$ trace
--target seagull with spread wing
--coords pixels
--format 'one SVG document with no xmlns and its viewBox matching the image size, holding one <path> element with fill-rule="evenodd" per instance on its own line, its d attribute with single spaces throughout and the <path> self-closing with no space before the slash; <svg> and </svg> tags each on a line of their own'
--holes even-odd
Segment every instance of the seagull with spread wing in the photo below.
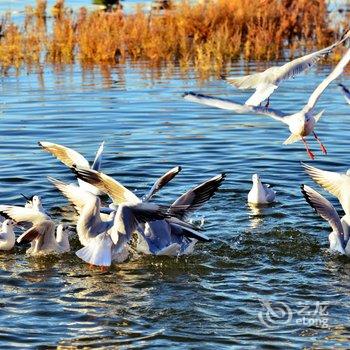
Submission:
<svg viewBox="0 0 350 350">
<path fill-rule="evenodd" d="M 80 239 L 84 247 L 77 251 L 76 255 L 84 261 L 92 265 L 101 266 L 110 266 L 112 261 L 121 262 L 128 258 L 129 252 L 128 248 L 133 233 L 141 223 L 161 220 L 169 218 L 185 209 L 185 207 L 175 206 L 174 211 L 169 208 L 146 202 L 136 201 L 131 202 L 131 195 L 128 202 L 118 203 L 117 211 L 112 211 L 108 220 L 101 219 L 101 202 L 98 197 L 86 191 L 79 189 L 81 198 L 79 199 L 76 190 L 73 195 L 71 189 L 64 188 L 64 193 L 75 205 L 80 210 L 80 214 L 77 225 L 77 230 Z M 118 202 L 123 198 L 128 197 L 121 192 L 128 193 L 128 190 L 122 188 L 114 183 L 114 193 L 118 192 L 122 195 L 118 197 Z M 55 180 L 54 184 L 62 190 L 62 186 Z M 181 220 L 174 218 L 179 226 L 182 226 Z M 95 171 L 85 169 L 84 171 L 94 172 Z M 183 223 L 187 228 L 188 223 Z"/>
<path fill-rule="evenodd" d="M 20 244 L 30 243 L 31 247 L 27 251 L 27 255 L 38 255 L 55 254 L 67 252 L 70 250 L 69 238 L 70 232 L 70 228 L 61 224 L 57 226 L 57 231 L 55 224 L 43 209 L 41 200 L 39 196 L 34 196 L 32 202 L 33 206 L 29 208 L 17 206 L 3 205 L 0 206 L 0 210 L 1 214 L 13 220 L 18 223 L 30 223 L 32 226 L 21 235 L 16 241 Z"/>
<path fill-rule="evenodd" d="M 45 141 L 41 141 L 37 143 L 41 147 L 46 151 L 50 153 L 61 161 L 65 165 L 70 168 L 74 165 L 77 165 L 82 168 L 91 169 L 99 171 L 101 167 L 102 161 L 102 157 L 104 146 L 104 140 L 100 145 L 96 153 L 94 161 L 91 166 L 88 160 L 82 155 L 78 152 L 72 149 L 65 146 Z M 78 179 L 79 186 L 80 186 L 85 190 L 90 192 L 96 195 L 100 195 L 103 193 L 101 191 L 87 183 Z"/>
<path fill-rule="evenodd" d="M 81 215 L 86 202 L 87 203 L 91 203 L 96 199 L 83 189 L 73 184 L 67 184 L 51 177 L 48 178 L 61 193 L 72 203 L 79 215 L 79 218 L 77 224 L 77 231 L 79 239 L 82 245 L 86 246 L 91 238 L 95 238 L 99 234 L 103 232 L 113 224 L 114 216 L 119 204 L 124 204 L 129 203 L 136 204 L 142 202 L 138 197 L 119 182 L 102 173 L 99 173 L 102 179 L 107 179 L 105 183 L 101 181 L 100 187 L 102 191 L 100 192 L 109 194 L 113 201 L 113 203 L 108 207 L 100 207 L 99 210 L 101 221 L 100 225 L 94 225 L 93 229 L 89 228 L 90 223 L 85 222 L 89 220 L 90 216 Z M 154 184 L 149 192 L 143 197 L 143 202 L 147 202 L 163 187 L 169 182 L 181 171 L 181 167 L 176 166 L 160 177 Z M 79 168 L 81 172 L 84 169 Z M 111 183 L 109 184 L 107 180 Z"/>
<path fill-rule="evenodd" d="M 182 195 L 171 205 L 170 210 L 173 211 L 173 208 L 186 206 L 186 210 L 174 218 L 154 222 L 146 223 L 144 228 L 139 228 L 137 251 L 146 254 L 175 256 L 193 253 L 194 247 L 198 240 L 205 242 L 211 241 L 208 237 L 197 230 L 194 232 L 192 226 L 184 227 L 183 222 L 180 226 L 177 223 L 178 218 L 185 220 L 191 214 L 203 206 L 217 191 L 225 179 L 226 174 L 220 174 L 209 179 L 189 190 Z"/>
<path fill-rule="evenodd" d="M 198 232 L 198 230 L 191 225 L 183 221 L 186 215 L 198 208 L 208 200 L 217 190 L 221 183 L 225 179 L 225 174 L 221 174 L 211 179 L 182 195 L 170 206 L 170 212 L 175 216 L 164 220 L 167 222 L 147 222 L 144 228 L 138 229 L 139 237 L 139 250 L 144 253 L 151 254 L 174 255 L 187 251 L 187 246 L 192 245 L 192 240 L 209 241 L 208 237 Z M 122 203 L 132 203 L 134 204 L 141 203 L 141 199 L 137 197 L 134 193 L 124 187 L 121 191 L 121 185 L 118 181 L 103 173 L 90 170 L 76 168 L 75 171 L 78 177 L 92 184 L 110 196 L 114 203 L 119 206 Z M 175 210 L 178 207 L 187 209 L 179 212 Z M 174 251 L 178 253 L 169 253 Z"/>
<path fill-rule="evenodd" d="M 312 166 L 302 163 L 303 168 L 306 172 L 313 180 L 315 182 L 322 187 L 327 191 L 336 197 L 337 197 L 345 213 L 345 215 L 341 218 L 341 222 L 343 226 L 343 230 L 347 240 L 350 235 L 350 169 L 345 173 L 341 173 L 322 170 Z"/>
<path fill-rule="evenodd" d="M 302 184 L 301 189 L 304 197 L 311 207 L 324 219 L 328 222 L 332 229 L 332 231 L 329 235 L 330 251 L 337 252 L 350 256 L 350 250 L 349 237 L 345 235 L 341 221 L 339 216 L 332 204 L 329 201 L 316 191 L 310 187 Z"/>
<path fill-rule="evenodd" d="M 350 30 L 347 30 L 341 38 L 340 40 L 325 48 L 298 58 L 281 66 L 277 66 L 271 67 L 264 71 L 257 73 L 241 77 L 230 77 L 224 78 L 228 83 L 241 90 L 251 89 L 255 89 L 255 91 L 251 97 L 245 102 L 246 105 L 257 106 L 261 104 L 264 100 L 268 99 L 266 106 L 267 108 L 269 105 L 269 99 L 272 94 L 279 86 L 283 81 L 292 78 L 301 73 L 315 64 L 322 58 L 331 53 L 334 49 L 347 40 L 350 36 Z"/>
<path fill-rule="evenodd" d="M 314 110 L 317 102 L 322 94 L 332 81 L 339 77 L 350 60 L 350 48 L 342 58 L 331 73 L 320 83 L 311 95 L 306 105 L 298 112 L 290 115 L 274 109 L 269 109 L 265 107 L 251 106 L 224 99 L 216 98 L 191 92 L 184 94 L 184 98 L 189 101 L 207 105 L 223 109 L 231 110 L 237 113 L 242 114 L 252 113 L 257 114 L 266 115 L 288 126 L 291 135 L 286 140 L 283 144 L 291 144 L 300 140 L 304 143 L 307 153 L 311 159 L 316 158 L 308 146 L 305 137 L 312 133 L 319 144 L 321 149 L 324 154 L 327 154 L 326 149 L 318 137 L 314 130 L 315 126 L 319 120 L 324 111 L 317 113 Z"/>
</svg>

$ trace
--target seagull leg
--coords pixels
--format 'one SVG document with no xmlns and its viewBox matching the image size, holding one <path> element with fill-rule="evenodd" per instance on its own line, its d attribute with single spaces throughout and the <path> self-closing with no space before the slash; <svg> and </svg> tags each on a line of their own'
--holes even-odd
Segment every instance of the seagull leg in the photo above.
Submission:
<svg viewBox="0 0 350 350">
<path fill-rule="evenodd" d="M 268 108 L 270 103 L 269 98 L 268 96 L 267 102 L 265 106 L 265 108 Z"/>
<path fill-rule="evenodd" d="M 320 140 L 315 132 L 313 132 L 313 134 L 315 138 L 319 144 L 323 154 L 327 154 L 327 151 L 325 147 Z"/>
<path fill-rule="evenodd" d="M 304 137 L 301 138 L 305 146 L 307 153 L 310 158 L 310 159 L 314 160 L 315 158 L 314 154 L 312 152 L 308 146 L 306 140 L 305 141 Z"/>
</svg>

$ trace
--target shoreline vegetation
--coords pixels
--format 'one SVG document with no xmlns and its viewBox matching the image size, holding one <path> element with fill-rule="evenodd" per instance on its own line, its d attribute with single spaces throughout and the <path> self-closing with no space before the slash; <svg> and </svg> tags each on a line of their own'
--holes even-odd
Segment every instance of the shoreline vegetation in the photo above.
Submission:
<svg viewBox="0 0 350 350">
<path fill-rule="evenodd" d="M 145 61 L 152 67 L 157 67 L 163 64 L 178 64 L 184 71 L 193 66 L 202 77 L 211 74 L 221 75 L 229 61 L 242 59 L 267 61 L 295 57 L 309 51 L 327 46 L 336 40 L 349 22 L 349 13 L 344 13 L 340 20 L 333 21 L 325 0 L 242 0 L 204 0 L 196 2 L 182 1 L 177 2 L 169 10 L 155 11 L 147 11 L 141 6 L 137 6 L 132 13 L 124 13 L 122 9 L 110 12 L 101 10 L 91 11 L 82 8 L 75 12 L 66 7 L 63 0 L 58 0 L 52 9 L 48 9 L 46 1 L 38 0 L 35 7 L 26 7 L 23 23 L 17 25 L 9 15 L 2 16 L 0 32 L 0 66 L 3 73 L 14 67 L 18 72 L 23 66 L 33 67 L 48 64 L 58 65 L 79 63 L 83 66 L 100 65 L 112 65 L 127 61 Z M 337 49 L 330 59 L 338 60 L 344 51 L 343 47 Z"/>
</svg>

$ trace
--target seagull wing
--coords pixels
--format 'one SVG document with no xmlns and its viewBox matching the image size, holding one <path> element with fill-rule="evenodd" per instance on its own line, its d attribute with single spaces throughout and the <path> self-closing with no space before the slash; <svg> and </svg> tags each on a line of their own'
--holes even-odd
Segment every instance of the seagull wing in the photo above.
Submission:
<svg viewBox="0 0 350 350">
<path fill-rule="evenodd" d="M 71 168 L 74 165 L 76 165 L 83 168 L 88 168 L 90 167 L 89 162 L 85 159 L 86 158 L 76 151 L 70 148 L 57 144 L 56 144 L 49 142 L 41 141 L 37 143 L 45 150 L 53 155 L 57 158 L 63 163 L 67 166 Z"/>
<path fill-rule="evenodd" d="M 337 197 L 346 215 L 350 215 L 350 176 L 343 174 L 335 172 L 325 171 L 306 164 L 302 163 L 302 165 L 307 174 L 318 184 L 331 194 Z"/>
<path fill-rule="evenodd" d="M 91 193 L 84 190 L 80 187 L 72 184 L 67 184 L 61 181 L 51 177 L 48 177 L 48 180 L 67 198 L 70 203 L 72 203 L 75 208 L 80 215 L 81 211 L 85 204 L 92 200 L 94 200 L 95 195 L 91 194 Z"/>
<path fill-rule="evenodd" d="M 321 82 L 311 95 L 306 105 L 303 109 L 306 113 L 312 110 L 315 106 L 318 100 L 324 91 L 332 81 L 339 77 L 342 73 L 344 69 L 349 62 L 350 58 L 350 49 L 348 49 L 344 56 L 342 58 L 331 73 Z"/>
<path fill-rule="evenodd" d="M 172 213 L 176 215 L 176 217 L 182 219 L 191 213 L 198 209 L 214 195 L 225 179 L 226 175 L 224 173 L 214 177 L 191 189 L 182 195 L 172 204 L 170 208 Z M 181 210 L 177 210 L 178 207 Z"/>
<path fill-rule="evenodd" d="M 129 190 L 116 180 L 109 176 L 104 173 L 78 167 L 74 167 L 73 171 L 79 179 L 89 183 L 108 195 L 112 199 L 115 204 L 123 204 L 127 203 L 134 204 L 140 203 L 141 201 L 134 193 Z"/>
<path fill-rule="evenodd" d="M 338 235 L 342 237 L 341 240 L 344 248 L 343 229 L 342 225 L 338 214 L 332 204 L 326 199 L 316 191 L 310 187 L 302 184 L 301 189 L 302 193 L 305 199 L 314 210 L 324 219 L 329 223 L 333 231 Z"/>
<path fill-rule="evenodd" d="M 278 86 L 274 84 L 270 84 L 266 83 L 267 84 L 259 84 L 256 89 L 256 90 L 245 103 L 246 105 L 255 106 L 259 106 L 261 102 L 262 102 L 268 98 L 274 91 L 274 90 L 278 88 Z"/>
<path fill-rule="evenodd" d="M 299 74 L 308 69 L 318 62 L 320 59 L 329 54 L 338 46 L 348 39 L 350 35 L 350 29 L 342 37 L 342 38 L 333 44 L 325 48 L 320 50 L 303 56 L 293 60 L 285 64 L 279 68 L 279 75 L 275 77 L 277 78 L 276 83 L 279 84 L 282 80 L 286 80 Z"/>
<path fill-rule="evenodd" d="M 164 206 L 160 206 L 152 203 L 137 203 L 139 204 L 127 205 L 120 205 L 118 208 L 117 213 L 115 217 L 114 224 L 110 232 L 111 237 L 114 243 L 117 244 L 119 239 L 119 236 L 122 235 L 129 241 L 133 232 L 134 232 L 139 224 L 149 222 L 160 220 L 170 217 L 169 208 Z"/>
<path fill-rule="evenodd" d="M 91 169 L 98 171 L 100 170 L 102 161 L 102 156 L 104 148 L 104 141 L 103 141 L 100 146 L 98 150 L 97 151 L 93 164 L 91 167 Z"/>
<path fill-rule="evenodd" d="M 189 238 L 193 238 L 199 241 L 206 242 L 210 242 L 211 240 L 210 238 L 201 232 L 199 232 L 199 229 L 193 225 L 189 223 L 183 221 L 177 218 L 170 218 L 166 220 L 170 225 L 172 227 L 172 231 L 173 233 L 178 235 L 180 234 Z M 180 233 L 179 234 L 178 229 L 180 229 Z"/>
<path fill-rule="evenodd" d="M 293 60 L 279 67 L 277 66 L 271 67 L 264 71 L 257 73 L 241 77 L 230 77 L 226 78 L 227 82 L 239 89 L 256 89 L 256 91 L 246 102 L 246 104 L 256 106 L 269 97 L 278 87 L 281 82 L 297 75 L 314 65 L 319 59 L 332 52 L 332 50 L 349 38 L 350 34 L 350 30 L 347 30 L 340 40 L 333 44 L 321 50 L 303 56 Z"/>
<path fill-rule="evenodd" d="M 20 207 L 18 206 L 13 206 L 1 205 L 0 208 L 0 214 L 6 217 L 10 218 L 18 223 L 22 222 L 26 222 L 34 224 L 34 225 L 38 223 L 46 220 L 50 220 L 50 217 L 44 213 L 38 211 L 31 208 Z"/>
<path fill-rule="evenodd" d="M 17 238 L 17 243 L 22 244 L 29 243 L 31 242 L 38 237 L 41 236 L 44 238 L 45 234 L 50 231 L 55 230 L 55 224 L 50 220 L 46 220 L 39 223 L 38 223 L 26 231 L 21 235 Z"/>
<path fill-rule="evenodd" d="M 148 201 L 162 188 L 168 183 L 181 171 L 181 167 L 180 166 L 176 166 L 167 172 L 163 175 L 156 181 L 147 195 L 143 198 L 143 202 L 147 202 Z"/>
<path fill-rule="evenodd" d="M 183 95 L 184 99 L 189 101 L 198 103 L 214 107 L 233 111 L 238 114 L 255 114 L 266 115 L 276 120 L 281 122 L 286 123 L 285 117 L 288 116 L 284 113 L 277 110 L 264 107 L 254 106 L 250 106 L 246 104 L 242 104 L 231 100 L 219 98 L 215 98 L 207 95 L 199 94 L 192 92 L 188 92 Z"/>
</svg>

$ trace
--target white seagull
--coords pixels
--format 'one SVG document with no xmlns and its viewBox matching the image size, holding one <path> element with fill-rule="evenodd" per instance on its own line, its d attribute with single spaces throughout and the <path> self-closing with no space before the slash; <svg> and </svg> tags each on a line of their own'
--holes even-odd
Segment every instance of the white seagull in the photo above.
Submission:
<svg viewBox="0 0 350 350">
<path fill-rule="evenodd" d="M 181 225 L 177 225 L 175 219 L 167 219 L 165 220 L 146 223 L 144 228 L 139 228 L 138 233 L 138 238 L 137 251 L 146 254 L 176 256 L 189 254 L 193 252 L 195 244 L 199 241 L 207 242 L 211 240 L 206 236 L 192 231 L 191 227 L 186 228 Z M 170 208 L 180 206 L 185 206 L 188 208 L 179 216 L 181 220 L 185 220 L 191 213 L 197 210 L 207 202 L 217 191 L 225 179 L 226 174 L 220 174 L 212 178 L 191 189 L 182 195 L 174 202 Z"/>
<path fill-rule="evenodd" d="M 230 84 L 239 89 L 245 90 L 248 89 L 255 89 L 255 91 L 251 97 L 245 102 L 246 105 L 257 106 L 267 99 L 268 99 L 266 106 L 267 108 L 269 105 L 269 98 L 272 94 L 279 86 L 283 81 L 296 76 L 312 66 L 323 57 L 329 54 L 338 46 L 350 37 L 350 30 L 347 30 L 340 39 L 332 45 L 313 53 L 295 59 L 281 66 L 277 66 L 271 67 L 264 71 L 257 73 L 241 77 L 231 77 L 223 78 Z"/>
<path fill-rule="evenodd" d="M 336 197 L 337 197 L 345 213 L 341 220 L 343 226 L 344 234 L 348 237 L 350 233 L 350 169 L 345 173 L 340 173 L 322 170 L 303 163 L 302 164 L 306 172 L 313 180 L 327 191 Z"/>
<path fill-rule="evenodd" d="M 7 219 L 2 223 L 0 234 L 0 250 L 6 250 L 6 251 L 10 250 L 14 247 L 15 243 L 15 234 L 13 230 L 14 225 L 16 224 L 13 220 Z"/>
<path fill-rule="evenodd" d="M 338 84 L 340 87 L 345 99 L 346 100 L 349 105 L 350 103 L 350 93 L 349 89 L 342 84 Z"/>
<path fill-rule="evenodd" d="M 330 251 L 334 252 L 338 252 L 345 255 L 350 256 L 350 251 L 349 236 L 344 233 L 342 224 L 338 214 L 335 209 L 330 202 L 317 192 L 310 187 L 305 185 L 301 185 L 302 192 L 306 200 L 315 211 L 331 225 L 332 231 L 329 235 Z"/>
<path fill-rule="evenodd" d="M 60 160 L 64 164 L 70 168 L 76 165 L 83 168 L 96 170 L 99 171 L 101 167 L 103 150 L 104 148 L 104 140 L 100 145 L 96 153 L 94 161 L 90 168 L 90 162 L 82 155 L 78 152 L 70 148 L 57 144 L 45 141 L 41 141 L 37 143 L 41 147 L 46 151 L 50 153 Z M 79 186 L 80 186 L 85 190 L 90 192 L 96 195 L 100 195 L 103 193 L 101 191 L 87 183 L 78 179 Z"/>
<path fill-rule="evenodd" d="M 276 192 L 268 185 L 263 184 L 259 175 L 255 173 L 252 177 L 252 180 L 253 184 L 251 189 L 248 194 L 248 201 L 249 203 L 257 205 L 262 204 L 268 204 L 274 202 L 276 194 Z"/>
<path fill-rule="evenodd" d="M 192 224 L 186 224 L 183 220 L 185 216 L 197 209 L 212 197 L 225 178 L 225 174 L 221 174 L 190 190 L 181 196 L 171 205 L 170 210 L 176 217 L 166 219 L 164 223 L 154 222 L 146 223 L 145 229 L 138 229 L 139 237 L 139 243 L 138 245 L 140 252 L 148 254 L 158 254 L 161 250 L 163 255 L 175 255 L 169 254 L 167 248 L 174 243 L 177 244 L 172 246 L 171 251 L 177 250 L 177 253 L 188 252 L 187 246 L 192 245 L 193 239 L 207 242 L 211 240 L 205 235 L 198 232 L 198 228 L 193 228 Z M 123 203 L 141 203 L 141 200 L 135 194 L 124 187 L 123 194 L 126 198 L 122 198 L 120 194 L 120 183 L 109 176 L 100 172 L 89 170 L 76 168 L 75 171 L 78 177 L 92 184 L 110 196 L 110 197 L 116 205 Z M 174 208 L 186 206 L 186 208 L 181 215 L 177 212 L 174 212 Z M 177 218 L 183 219 L 180 222 Z"/>
<path fill-rule="evenodd" d="M 95 226 L 91 231 L 90 225 L 86 223 L 90 217 L 90 211 L 86 216 L 83 212 L 86 203 L 93 203 L 94 200 L 88 192 L 83 189 L 73 184 L 66 184 L 63 182 L 50 177 L 48 178 L 63 195 L 73 204 L 79 215 L 79 218 L 77 224 L 77 231 L 79 239 L 82 245 L 86 246 L 89 242 L 91 238 L 95 238 L 99 234 L 105 232 L 106 227 L 110 227 L 113 223 L 115 212 L 119 204 L 126 204 L 130 203 L 135 204 L 143 202 L 138 197 L 119 182 L 102 173 L 94 172 L 99 175 L 102 179 L 107 181 L 105 186 L 101 187 L 103 193 L 107 193 L 113 200 L 113 204 L 108 207 L 102 207 L 98 210 L 100 211 L 101 225 Z M 152 187 L 148 194 L 144 197 L 143 201 L 145 202 L 151 199 L 155 194 L 181 171 L 181 167 L 178 166 L 173 168 L 158 179 Z M 79 168 L 81 172 L 84 169 Z"/>
<path fill-rule="evenodd" d="M 291 134 L 283 144 L 290 144 L 301 140 L 304 144 L 307 152 L 310 158 L 315 159 L 314 155 L 309 148 L 304 137 L 312 133 L 319 144 L 323 153 L 327 154 L 326 148 L 325 148 L 314 131 L 314 127 L 319 120 L 324 111 L 317 113 L 315 113 L 314 109 L 319 98 L 331 82 L 340 76 L 350 59 L 350 49 L 349 49 L 334 69 L 318 86 L 311 95 L 306 105 L 299 111 L 290 115 L 274 109 L 270 109 L 263 107 L 243 105 L 239 103 L 225 99 L 216 98 L 191 92 L 183 94 L 185 99 L 191 101 L 219 108 L 230 110 L 240 114 L 251 113 L 266 115 L 287 125 Z"/>
<path fill-rule="evenodd" d="M 10 218 L 16 222 L 19 223 L 23 222 L 32 224 L 31 228 L 24 232 L 16 241 L 21 244 L 27 243 L 31 243 L 31 247 L 27 251 L 27 255 L 43 255 L 55 253 L 61 253 L 69 251 L 70 249 L 68 238 L 70 233 L 69 228 L 62 225 L 58 225 L 56 238 L 55 235 L 55 224 L 42 208 L 41 200 L 39 196 L 33 196 L 33 208 L 28 208 L 16 206 L 1 205 L 0 210 L 3 215 Z"/>
</svg>

